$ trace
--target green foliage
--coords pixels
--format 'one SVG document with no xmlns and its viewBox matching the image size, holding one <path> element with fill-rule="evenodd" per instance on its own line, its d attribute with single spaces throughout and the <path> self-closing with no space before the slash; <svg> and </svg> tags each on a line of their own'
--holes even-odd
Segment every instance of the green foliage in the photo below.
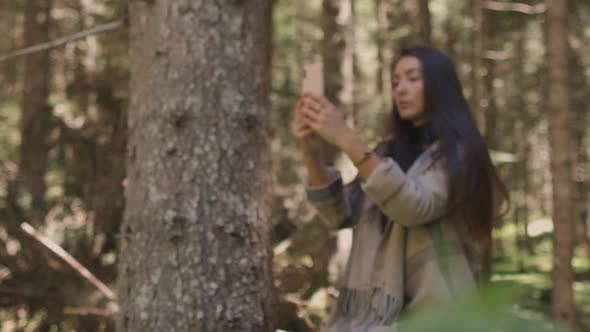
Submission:
<svg viewBox="0 0 590 332">
<path fill-rule="evenodd" d="M 483 289 L 481 294 L 469 296 L 458 302 L 451 305 L 433 307 L 404 319 L 400 325 L 403 331 L 411 332 L 448 331 L 459 332 L 486 331 L 493 332 L 500 331 L 504 332 L 541 331 L 564 331 L 553 324 L 531 319 L 527 319 L 520 317 L 513 312 L 513 307 L 517 300 L 515 296 L 518 292 L 519 285 L 515 283 L 503 282 L 497 282 L 492 285 Z"/>
</svg>

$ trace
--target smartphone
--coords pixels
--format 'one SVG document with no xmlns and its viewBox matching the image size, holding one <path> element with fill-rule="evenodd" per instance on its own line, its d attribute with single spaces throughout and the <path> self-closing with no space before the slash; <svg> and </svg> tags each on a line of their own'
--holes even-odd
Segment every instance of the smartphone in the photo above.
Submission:
<svg viewBox="0 0 590 332">
<path fill-rule="evenodd" d="M 320 62 L 313 63 L 309 63 L 304 65 L 303 79 L 301 88 L 302 92 L 309 92 L 320 96 L 324 96 L 324 85 L 323 64 Z"/>
</svg>

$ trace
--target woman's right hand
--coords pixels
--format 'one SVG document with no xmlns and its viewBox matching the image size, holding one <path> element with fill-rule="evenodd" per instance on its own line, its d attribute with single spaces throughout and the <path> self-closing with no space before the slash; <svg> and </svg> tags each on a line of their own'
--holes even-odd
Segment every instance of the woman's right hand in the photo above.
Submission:
<svg viewBox="0 0 590 332">
<path fill-rule="evenodd" d="M 321 150 L 321 140 L 320 136 L 311 129 L 308 125 L 303 122 L 302 117 L 304 116 L 302 108 L 303 108 L 303 98 L 300 98 L 295 107 L 294 111 L 294 115 L 290 125 L 291 129 L 291 132 L 296 139 L 299 145 L 303 150 L 303 152 L 307 154 L 315 157 L 319 157 Z"/>
</svg>

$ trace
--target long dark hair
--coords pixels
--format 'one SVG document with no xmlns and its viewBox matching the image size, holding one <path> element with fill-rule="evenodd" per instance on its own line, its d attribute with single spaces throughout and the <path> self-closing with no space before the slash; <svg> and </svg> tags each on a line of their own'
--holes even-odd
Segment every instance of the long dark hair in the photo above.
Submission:
<svg viewBox="0 0 590 332">
<path fill-rule="evenodd" d="M 491 241 L 492 228 L 499 215 L 496 207 L 504 202 L 508 202 L 508 194 L 491 161 L 485 141 L 478 129 L 462 91 L 461 85 L 451 60 L 438 50 L 426 47 L 411 47 L 403 49 L 394 65 L 404 56 L 414 56 L 418 58 L 423 67 L 424 99 L 425 114 L 431 119 L 428 123 L 429 129 L 440 144 L 436 154 L 444 163 L 447 174 L 449 193 L 448 214 L 463 223 L 471 235 L 477 240 Z M 394 102 L 388 132 L 393 138 L 385 142 L 385 149 L 388 155 L 402 165 L 411 162 L 408 148 L 413 123 L 402 119 Z"/>
</svg>

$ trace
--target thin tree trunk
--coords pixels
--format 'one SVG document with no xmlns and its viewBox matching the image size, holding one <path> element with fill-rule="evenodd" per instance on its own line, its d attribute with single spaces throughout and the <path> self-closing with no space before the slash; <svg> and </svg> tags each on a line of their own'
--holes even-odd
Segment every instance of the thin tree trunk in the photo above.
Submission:
<svg viewBox="0 0 590 332">
<path fill-rule="evenodd" d="M 553 244 L 554 250 L 553 291 L 553 314 L 555 318 L 570 327 L 574 328 L 576 319 L 573 298 L 573 288 L 574 276 L 573 269 L 571 264 L 576 235 L 574 219 L 572 168 L 571 157 L 572 138 L 570 132 L 571 126 L 570 101 L 568 87 L 568 54 L 567 37 L 568 33 L 567 20 L 567 0 L 546 0 L 547 8 L 547 13 L 549 84 L 549 104 L 550 108 L 549 125 L 549 136 L 551 151 L 551 169 L 553 177 L 553 215 L 554 225 Z"/>
<path fill-rule="evenodd" d="M 489 60 L 484 60 L 484 52 L 486 47 L 490 42 L 488 39 L 491 34 L 484 16 L 483 5 L 483 0 L 472 0 L 473 28 L 472 43 L 472 93 L 471 97 L 472 111 L 475 117 L 479 129 L 484 137 L 488 138 L 487 123 L 487 117 L 489 110 L 493 105 L 493 78 L 491 73 L 491 69 L 495 65 Z M 492 250 L 487 250 L 482 260 L 482 273 L 487 278 L 491 277 L 492 267 Z M 503 239 L 499 238 L 495 242 L 500 250 L 504 250 L 502 240 Z"/>
<path fill-rule="evenodd" d="M 500 134 L 497 131 L 498 108 L 496 106 L 496 96 L 494 84 L 495 72 L 496 63 L 494 59 L 485 58 L 483 61 L 484 70 L 485 74 L 482 78 L 482 85 L 483 89 L 480 92 L 482 98 L 481 100 L 483 105 L 481 105 L 482 111 L 485 117 L 484 124 L 485 122 L 485 137 L 489 148 L 496 149 L 498 143 L 497 139 Z M 484 51 L 496 49 L 495 38 L 499 33 L 496 21 L 496 13 L 492 11 L 487 11 L 483 13 L 483 39 L 482 43 Z"/>
<path fill-rule="evenodd" d="M 272 252 L 270 245 L 270 195 L 269 114 L 268 109 L 271 19 L 270 2 L 265 0 L 212 2 L 207 0 L 189 2 L 165 1 L 130 1 L 130 34 L 131 102 L 128 120 L 129 142 L 128 146 L 126 208 L 122 230 L 119 281 L 121 311 L 117 321 L 119 331 L 274 331 L 273 316 L 274 298 L 271 271 Z"/>
<path fill-rule="evenodd" d="M 351 0 L 324 0 L 322 5 L 321 24 L 324 35 L 322 43 L 322 55 L 324 67 L 325 91 L 325 95 L 327 99 L 332 101 L 343 110 L 346 114 L 350 114 L 352 110 L 354 86 L 354 68 L 353 70 L 354 49 L 352 44 L 354 40 L 353 27 L 353 15 Z M 339 153 L 335 147 L 325 144 L 323 149 L 324 153 L 324 162 L 331 165 Z"/>
<path fill-rule="evenodd" d="M 572 115 L 574 118 L 572 129 L 573 137 L 572 146 L 573 178 L 575 182 L 575 217 L 579 243 L 584 245 L 586 255 L 590 257 L 590 240 L 586 235 L 588 231 L 586 225 L 586 221 L 589 208 L 587 204 L 589 191 L 588 172 L 590 168 L 588 162 L 588 149 L 584 149 L 588 123 L 586 120 L 588 115 L 588 111 L 586 106 L 589 94 L 588 85 L 588 80 L 585 74 L 587 67 L 584 63 L 584 57 L 588 57 L 587 47 L 575 46 L 571 48 L 570 56 L 571 60 L 570 65 L 570 87 L 572 102 Z M 583 33 L 584 29 L 584 24 L 581 20 L 579 12 L 584 12 L 581 5 L 577 3 L 572 3 L 569 8 L 568 19 L 570 26 L 570 40 L 577 39 L 579 43 L 588 43 L 588 40 Z"/>
<path fill-rule="evenodd" d="M 524 157 L 525 163 L 522 167 L 523 194 L 524 195 L 523 218 L 523 237 L 524 245 L 529 255 L 534 254 L 533 247 L 530 239 L 528 227 L 529 217 L 529 205 L 530 183 L 530 166 L 528 161 L 531 154 L 531 146 L 527 144 L 525 148 Z"/>
<path fill-rule="evenodd" d="M 516 122 L 521 124 L 519 132 L 518 144 L 522 147 L 518 150 L 521 163 L 519 163 L 518 178 L 521 182 L 522 198 L 521 206 L 522 212 L 522 233 L 521 252 L 525 252 L 529 255 L 533 255 L 533 249 L 528 231 L 529 213 L 529 198 L 531 182 L 531 165 L 529 161 L 531 154 L 531 145 L 528 139 L 529 128 L 532 128 L 534 119 L 529 110 L 525 99 L 526 95 L 517 91 L 516 97 L 517 99 L 516 108 L 520 112 L 514 112 L 509 125 L 514 125 Z M 526 76 L 525 67 L 525 63 L 527 55 L 525 45 L 527 38 L 527 20 L 520 20 L 518 28 L 517 37 L 515 43 L 515 59 L 514 70 L 519 74 L 515 81 L 517 87 L 524 87 L 526 84 L 524 79 Z"/>
<path fill-rule="evenodd" d="M 587 145 L 589 137 L 587 127 L 588 110 L 586 106 L 588 97 L 588 80 L 585 74 L 585 70 L 589 67 L 590 51 L 588 47 L 589 38 L 584 35 L 585 23 L 581 20 L 585 12 L 584 8 L 589 9 L 587 3 L 577 2 L 573 2 L 569 8 L 570 36 L 569 41 L 577 40 L 578 45 L 572 47 L 573 54 L 576 60 L 572 65 L 572 69 L 575 74 L 572 81 L 575 101 L 576 117 L 574 129 L 576 133 L 575 146 L 573 150 L 575 163 L 574 170 L 574 177 L 577 189 L 576 218 L 579 218 L 579 226 L 584 234 L 581 234 L 580 243 L 584 243 L 586 248 L 586 255 L 590 257 L 590 167 L 588 149 L 584 149 Z"/>
<path fill-rule="evenodd" d="M 522 194 L 521 181 L 519 181 L 517 176 L 521 167 L 521 165 L 524 161 L 520 159 L 520 162 L 512 165 L 512 176 L 514 188 L 513 187 L 514 198 L 517 198 L 512 202 L 514 203 L 512 212 L 515 231 L 514 246 L 515 244 L 515 253 L 517 260 L 517 269 L 521 274 L 524 270 L 524 252 L 522 249 L 522 238 L 520 234 L 520 224 L 523 222 L 522 217 Z"/>
<path fill-rule="evenodd" d="M 446 54 L 452 59 L 454 59 L 456 55 L 457 28 L 455 27 L 454 18 L 455 20 L 454 9 L 455 7 L 448 4 L 449 11 L 447 13 L 445 17 L 444 26 L 444 35 L 445 37 L 443 49 Z"/>
<path fill-rule="evenodd" d="M 296 48 L 295 53 L 298 65 L 301 72 L 303 71 L 303 67 L 308 59 L 307 57 L 310 56 L 311 51 L 310 48 L 311 44 L 308 36 L 305 22 L 306 20 L 306 4 L 303 2 L 296 2 L 295 5 L 296 10 L 295 29 L 295 36 Z"/>
<path fill-rule="evenodd" d="M 419 26 L 418 36 L 419 42 L 424 45 L 432 45 L 432 33 L 431 16 L 429 8 L 429 0 L 418 0 L 418 28 Z"/>
<path fill-rule="evenodd" d="M 31 195 L 31 224 L 38 225 L 42 223 L 46 212 L 46 203 L 45 196 L 46 188 L 45 175 L 47 170 L 49 149 L 48 138 L 51 127 L 50 123 L 51 113 L 48 103 L 50 76 L 50 59 L 48 51 L 32 54 L 26 57 L 21 107 L 20 131 L 21 135 L 19 173 L 25 190 Z M 30 46 L 38 43 L 45 42 L 49 40 L 51 0 L 27 0 L 25 7 L 25 18 L 24 41 L 25 46 Z"/>
<path fill-rule="evenodd" d="M 347 45 L 349 45 L 350 53 L 350 69 L 346 79 L 351 81 L 349 82 L 350 95 L 348 117 L 352 126 L 356 126 L 358 119 L 360 106 L 359 101 L 359 94 L 360 90 L 358 84 L 361 79 L 361 71 L 359 67 L 359 58 L 357 46 L 357 9 L 355 0 L 350 0 L 350 6 L 351 16 L 347 36 Z"/>
<path fill-rule="evenodd" d="M 343 87 L 340 100 L 344 108 L 345 114 L 348 116 L 352 114 L 353 108 L 355 101 L 355 72 L 354 68 L 355 62 L 355 40 L 354 11 L 353 0 L 343 0 L 341 13 L 339 18 L 344 26 L 345 47 L 341 70 L 342 71 Z"/>
<path fill-rule="evenodd" d="M 347 52 L 346 26 L 347 20 L 350 16 L 347 12 L 348 10 L 347 6 L 350 0 L 324 0 L 322 8 L 321 23 L 324 35 L 322 43 L 322 53 L 324 66 L 325 84 L 325 96 L 330 100 L 340 104 L 344 86 L 343 67 L 344 57 Z"/>
<path fill-rule="evenodd" d="M 322 56 L 324 67 L 324 88 L 325 96 L 347 114 L 351 115 L 354 102 L 354 28 L 353 24 L 354 20 L 352 0 L 324 0 L 322 5 L 321 26 L 324 34 L 322 42 Z M 328 285 L 329 279 L 328 262 L 337 249 L 336 235 L 331 234 L 319 242 L 320 248 L 311 253 L 314 261 L 314 266 L 310 273 L 310 285 L 303 297 L 313 296 L 317 289 Z M 325 164 L 333 165 L 341 151 L 324 141 L 322 148 L 323 152 L 322 159 Z M 294 235 L 306 234 L 305 230 L 311 228 L 326 231 L 317 215 L 309 226 Z"/>
<path fill-rule="evenodd" d="M 485 114 L 482 109 L 481 104 L 483 79 L 482 75 L 483 65 L 484 39 L 483 28 L 483 0 L 472 0 L 472 18 L 473 22 L 472 37 L 472 55 L 471 86 L 471 92 L 470 97 L 473 114 L 479 127 L 485 137 Z"/>
<path fill-rule="evenodd" d="M 383 102 L 381 107 L 383 111 L 389 111 L 392 107 L 393 103 L 392 88 L 391 84 L 392 80 L 391 66 L 393 54 L 392 46 L 387 38 L 390 28 L 390 24 L 388 14 L 390 11 L 390 6 L 389 1 L 383 0 L 376 0 L 375 7 L 375 12 L 377 24 L 377 57 L 378 61 L 377 74 L 377 94 L 382 97 Z"/>
<path fill-rule="evenodd" d="M 514 149 L 514 153 L 518 156 L 518 162 L 512 164 L 511 172 L 513 200 L 512 201 L 514 225 L 515 229 L 515 244 L 517 260 L 517 270 L 522 273 L 525 269 L 524 262 L 524 258 L 526 250 L 523 247 L 524 243 L 524 239 L 521 233 L 521 226 L 526 224 L 524 213 L 524 206 L 526 198 L 526 194 L 524 190 L 523 172 L 526 174 L 526 161 L 524 151 L 527 145 L 526 138 L 526 132 L 523 128 L 524 121 L 519 121 L 522 125 L 516 128 L 513 125 L 511 129 Z M 515 118 L 510 122 L 517 122 Z M 524 111 L 522 108 L 518 110 Z M 520 99 L 518 103 L 520 105 Z"/>
<path fill-rule="evenodd" d="M 528 222 L 529 214 L 528 199 L 530 183 L 529 185 L 529 174 L 530 144 L 528 143 L 527 136 L 529 126 L 526 108 L 523 97 L 519 97 L 519 102 L 522 106 L 518 108 L 523 113 L 520 120 L 513 119 L 522 124 L 516 132 L 515 137 L 519 162 L 514 165 L 515 167 L 514 171 L 515 177 L 514 181 L 517 187 L 516 194 L 517 199 L 514 202 L 514 209 L 518 211 L 519 219 L 515 226 L 516 232 L 518 235 L 518 247 L 520 259 L 524 259 L 526 254 L 532 254 L 532 249 L 528 232 Z M 522 267 L 522 272 L 524 272 L 524 260 L 521 265 Z"/>
<path fill-rule="evenodd" d="M 527 186 L 528 178 L 528 173 L 529 145 L 527 140 L 530 126 L 529 113 L 526 102 L 524 93 L 515 93 L 513 98 L 515 98 L 514 108 L 519 112 L 510 112 L 507 125 L 512 133 L 513 141 L 513 151 L 518 157 L 518 163 L 513 164 L 512 172 L 515 197 L 513 207 L 519 219 L 515 218 L 515 232 L 517 235 L 518 265 L 518 269 L 521 273 L 525 271 L 524 259 L 528 252 L 528 228 L 527 230 L 528 218 L 527 202 L 528 194 Z M 514 77 L 514 86 L 521 87 L 525 86 L 524 78 L 526 74 L 524 70 L 524 63 L 526 55 L 525 42 L 527 21 L 523 19 L 518 22 L 518 26 L 514 43 L 514 51 L 515 55 L 512 69 Z M 488 141 L 490 145 L 494 145 L 496 136 L 492 132 L 488 131 Z M 490 24 L 488 24 L 488 33 L 493 33 Z M 496 13 L 488 13 L 492 16 Z M 488 129 L 490 130 L 488 121 Z"/>
</svg>

